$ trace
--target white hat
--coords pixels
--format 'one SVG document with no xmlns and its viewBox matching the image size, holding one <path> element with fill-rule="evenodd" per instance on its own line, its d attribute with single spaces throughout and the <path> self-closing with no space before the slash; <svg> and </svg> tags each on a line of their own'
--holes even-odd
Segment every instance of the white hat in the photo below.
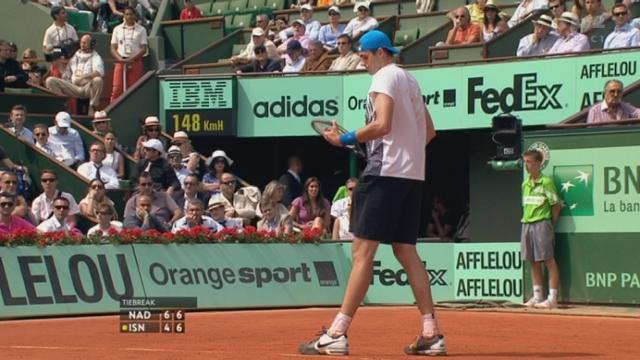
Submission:
<svg viewBox="0 0 640 360">
<path fill-rule="evenodd" d="M 94 117 L 92 121 L 92 122 L 96 123 L 97 122 L 109 121 L 112 120 L 108 117 L 106 112 L 104 111 L 97 111 L 94 113 Z"/>
<path fill-rule="evenodd" d="M 206 164 L 209 168 L 212 165 L 214 160 L 221 157 L 225 159 L 227 163 L 228 166 L 231 166 L 233 164 L 233 160 L 227 156 L 227 154 L 222 150 L 215 150 L 209 158 L 207 159 Z"/>
<path fill-rule="evenodd" d="M 217 194 L 211 196 L 208 202 L 208 209 L 217 207 L 221 205 L 224 206 L 226 203 L 221 193 L 217 193 Z"/>
<path fill-rule="evenodd" d="M 329 7 L 328 12 L 328 13 L 332 12 L 332 11 L 337 13 L 340 14 L 340 8 L 334 5 L 334 6 Z"/>
<path fill-rule="evenodd" d="M 263 29 L 259 27 L 257 27 L 252 30 L 252 36 L 264 36 L 265 34 Z"/>
<path fill-rule="evenodd" d="M 154 116 L 150 116 L 146 117 L 144 122 L 144 126 L 159 126 L 160 124 L 158 117 Z"/>
<path fill-rule="evenodd" d="M 312 5 L 311 5 L 307 3 L 308 4 L 305 4 L 300 7 L 300 11 L 306 10 L 307 11 L 313 11 L 313 9 Z"/>
<path fill-rule="evenodd" d="M 306 28 L 306 26 L 305 22 L 301 19 L 297 19 L 291 24 L 293 25 L 298 24 Z"/>
<path fill-rule="evenodd" d="M 370 1 L 363 1 L 359 2 L 357 2 L 354 4 L 354 8 L 353 11 L 357 13 L 357 12 L 360 7 L 364 7 L 368 10 L 370 10 Z"/>
<path fill-rule="evenodd" d="M 558 21 L 562 21 L 576 27 L 579 26 L 579 20 L 577 16 L 573 13 L 569 11 L 567 11 L 562 13 L 560 17 L 559 16 Z"/>
<path fill-rule="evenodd" d="M 174 133 L 172 140 L 183 139 L 188 140 L 189 138 L 188 134 L 186 132 L 182 131 L 178 131 Z"/>
<path fill-rule="evenodd" d="M 538 19 L 533 21 L 533 23 L 551 28 L 553 28 L 553 20 L 550 15 L 542 14 Z"/>
<path fill-rule="evenodd" d="M 155 150 L 161 153 L 161 154 L 164 153 L 164 147 L 160 140 L 156 139 L 149 139 L 149 140 L 145 142 L 142 144 L 144 148 L 150 148 Z"/>
<path fill-rule="evenodd" d="M 175 145 L 173 145 L 168 149 L 167 154 L 177 153 L 181 154 L 181 151 L 179 147 Z"/>
<path fill-rule="evenodd" d="M 58 112 L 55 117 L 55 120 L 57 127 L 62 128 L 69 128 L 72 120 L 70 114 L 66 112 Z"/>
</svg>

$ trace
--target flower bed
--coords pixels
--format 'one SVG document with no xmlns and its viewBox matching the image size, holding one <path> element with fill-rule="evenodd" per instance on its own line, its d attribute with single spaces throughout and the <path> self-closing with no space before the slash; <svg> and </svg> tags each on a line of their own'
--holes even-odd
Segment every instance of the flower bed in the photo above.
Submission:
<svg viewBox="0 0 640 360">
<path fill-rule="evenodd" d="M 12 234 L 0 235 L 0 244 L 5 247 L 18 246 L 38 246 L 42 247 L 55 245 L 128 244 L 136 243 L 155 244 L 235 243 L 289 243 L 293 244 L 304 243 L 318 243 L 322 241 L 322 233 L 317 229 L 306 228 L 301 231 L 286 235 L 278 235 L 273 231 L 258 231 L 254 226 L 248 226 L 243 229 L 226 228 L 218 232 L 211 232 L 209 228 L 197 227 L 187 230 L 182 230 L 174 234 L 170 232 L 162 233 L 155 230 L 125 229 L 120 232 L 112 231 L 108 234 L 95 234 L 91 236 L 80 236 L 68 235 L 63 232 L 38 233 L 36 230 L 18 231 Z"/>
</svg>

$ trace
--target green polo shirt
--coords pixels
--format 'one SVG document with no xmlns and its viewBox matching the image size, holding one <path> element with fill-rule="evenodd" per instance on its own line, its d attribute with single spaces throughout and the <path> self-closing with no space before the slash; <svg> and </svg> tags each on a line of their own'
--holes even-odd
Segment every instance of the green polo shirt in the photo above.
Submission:
<svg viewBox="0 0 640 360">
<path fill-rule="evenodd" d="M 552 179 L 547 176 L 541 175 L 532 185 L 530 175 L 522 184 L 522 197 L 523 215 L 521 221 L 523 223 L 532 223 L 544 220 L 552 220 L 552 207 L 559 202 L 559 196 Z"/>
</svg>

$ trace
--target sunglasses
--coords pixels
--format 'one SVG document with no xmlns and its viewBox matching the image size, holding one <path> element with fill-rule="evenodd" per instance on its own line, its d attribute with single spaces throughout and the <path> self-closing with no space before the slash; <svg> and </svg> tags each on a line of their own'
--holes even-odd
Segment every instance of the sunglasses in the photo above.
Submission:
<svg viewBox="0 0 640 360">
<path fill-rule="evenodd" d="M 14 206 L 14 202 L 0 202 L 0 207 L 7 208 L 9 208 Z"/>
<path fill-rule="evenodd" d="M 95 153 L 103 152 L 103 150 L 99 149 L 91 149 L 90 152 Z"/>
<path fill-rule="evenodd" d="M 59 210 L 65 210 L 69 209 L 69 206 L 63 205 L 58 205 L 53 207 L 56 209 Z"/>
<path fill-rule="evenodd" d="M 623 12 L 619 12 L 615 13 L 617 12 L 612 13 L 613 16 L 625 16 L 629 13 L 625 11 Z"/>
<path fill-rule="evenodd" d="M 47 134 L 45 133 L 35 133 L 34 136 L 36 137 L 40 137 L 47 136 Z"/>
<path fill-rule="evenodd" d="M 333 12 L 332 12 L 327 15 L 331 16 L 339 16 L 340 14 Z"/>
<path fill-rule="evenodd" d="M 463 15 L 456 15 L 455 18 L 458 19 L 464 18 L 467 16 Z"/>
<path fill-rule="evenodd" d="M 46 183 L 52 183 L 56 181 L 58 179 L 52 178 L 43 178 L 42 177 L 41 182 Z"/>
<path fill-rule="evenodd" d="M 100 185 L 95 185 L 91 186 L 91 188 L 96 190 L 99 189 L 104 189 L 104 187 Z"/>
<path fill-rule="evenodd" d="M 160 130 L 160 128 L 158 127 L 148 127 L 147 130 L 149 132 L 159 132 Z"/>
</svg>

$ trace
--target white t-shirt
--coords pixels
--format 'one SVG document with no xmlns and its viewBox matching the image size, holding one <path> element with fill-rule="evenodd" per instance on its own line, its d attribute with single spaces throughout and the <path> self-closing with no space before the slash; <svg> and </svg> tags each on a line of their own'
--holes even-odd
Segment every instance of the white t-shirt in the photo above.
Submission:
<svg viewBox="0 0 640 360">
<path fill-rule="evenodd" d="M 55 47 L 59 45 L 63 40 L 69 39 L 73 39 L 74 41 L 78 41 L 78 37 L 76 31 L 72 26 L 67 23 L 65 23 L 64 27 L 59 27 L 54 23 L 46 29 L 44 36 L 43 42 L 43 46 L 47 48 L 50 51 Z"/>
<path fill-rule="evenodd" d="M 142 46 L 148 44 L 146 29 L 142 26 L 136 23 L 134 26 L 130 27 L 122 23 L 114 28 L 111 40 L 111 45 L 117 44 L 117 51 L 120 56 L 124 58 L 132 57 L 141 51 Z"/>
<path fill-rule="evenodd" d="M 420 180 L 425 180 L 426 114 L 426 109 L 419 86 L 415 78 L 408 72 L 393 64 L 389 64 L 376 72 L 373 76 L 366 108 L 366 124 L 377 120 L 373 100 L 373 93 L 385 94 L 393 99 L 393 108 L 391 132 L 383 137 L 369 141 L 367 145 L 368 163 L 362 175 L 384 176 Z"/>
</svg>

